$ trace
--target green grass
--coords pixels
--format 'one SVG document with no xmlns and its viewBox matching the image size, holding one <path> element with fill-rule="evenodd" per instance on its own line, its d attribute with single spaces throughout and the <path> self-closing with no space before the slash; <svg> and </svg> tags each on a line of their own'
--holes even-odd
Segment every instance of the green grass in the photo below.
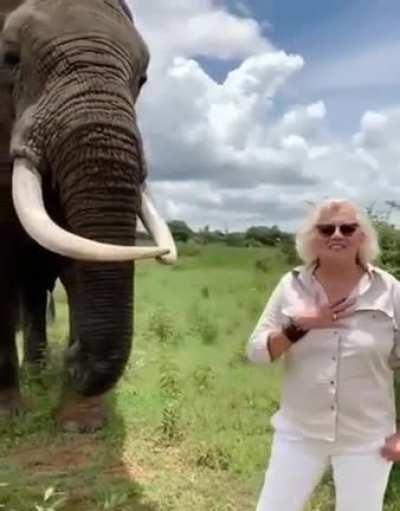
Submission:
<svg viewBox="0 0 400 511">
<path fill-rule="evenodd" d="M 248 249 L 206 246 L 199 249 L 185 249 L 177 267 L 169 268 L 147 262 L 136 266 L 136 330 L 133 353 L 127 370 L 119 385 L 110 397 L 111 419 L 106 429 L 97 435 L 85 436 L 61 434 L 55 428 L 51 413 L 58 400 L 61 348 L 67 335 L 68 313 L 63 289 L 57 289 L 57 321 L 50 328 L 52 361 L 40 384 L 24 377 L 24 391 L 32 404 L 32 411 L 23 418 L 10 424 L 0 424 L 0 508 L 9 511 L 84 511 L 116 510 L 159 511 L 177 510 L 221 511 L 254 509 L 264 474 L 271 439 L 270 416 L 276 409 L 279 398 L 280 370 L 278 364 L 266 369 L 249 366 L 244 357 L 244 346 L 269 293 L 287 267 L 281 253 L 253 248 Z M 310 510 L 333 511 L 332 485 L 328 475 L 319 487 Z M 385 511 L 393 511 L 399 499 L 395 482 L 391 485 Z"/>
</svg>

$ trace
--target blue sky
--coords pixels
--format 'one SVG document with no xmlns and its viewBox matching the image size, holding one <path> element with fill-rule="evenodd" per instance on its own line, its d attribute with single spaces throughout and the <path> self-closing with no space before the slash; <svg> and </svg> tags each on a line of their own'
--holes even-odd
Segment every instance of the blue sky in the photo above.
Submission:
<svg viewBox="0 0 400 511">
<path fill-rule="evenodd" d="M 400 2 L 393 0 L 307 0 L 303 1 L 287 0 L 230 0 L 224 4 L 233 12 L 252 17 L 264 26 L 264 34 L 278 49 L 301 55 L 305 61 L 304 69 L 285 89 L 278 105 L 284 111 L 288 104 L 312 102 L 321 99 L 327 106 L 330 128 L 339 136 L 347 136 L 358 129 L 360 118 L 365 110 L 386 108 L 398 103 L 400 84 L 400 68 L 391 59 L 392 53 L 399 49 L 398 22 L 400 18 Z M 210 73 L 221 82 L 228 71 L 236 67 L 237 62 L 210 61 L 199 59 Z M 334 83 L 330 84 L 329 72 L 334 73 Z"/>
<path fill-rule="evenodd" d="M 388 20 L 393 19 L 393 15 L 398 14 L 400 9 L 394 0 L 308 0 L 296 2 L 292 0 L 243 0 L 242 4 L 248 8 L 250 13 L 260 20 L 264 19 L 272 25 L 268 35 L 280 46 L 284 46 L 288 51 L 297 51 L 304 52 L 315 49 L 314 43 L 318 42 L 319 50 L 336 50 L 342 36 L 347 43 L 371 35 L 371 29 L 379 31 L 387 25 Z M 233 8 L 237 2 L 231 1 L 227 3 Z"/>
</svg>

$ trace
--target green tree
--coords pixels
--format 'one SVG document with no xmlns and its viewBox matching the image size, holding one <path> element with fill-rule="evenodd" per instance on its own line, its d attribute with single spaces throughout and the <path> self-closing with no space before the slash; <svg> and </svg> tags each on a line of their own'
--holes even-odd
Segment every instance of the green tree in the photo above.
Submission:
<svg viewBox="0 0 400 511">
<path fill-rule="evenodd" d="M 194 233 L 190 227 L 184 221 L 178 220 L 173 220 L 169 222 L 168 221 L 168 225 L 175 241 L 180 241 L 185 242 L 192 238 Z"/>
<path fill-rule="evenodd" d="M 261 243 L 264 245 L 273 246 L 275 245 L 284 239 L 288 239 L 288 234 L 280 230 L 278 226 L 275 225 L 271 227 L 261 226 L 253 226 L 248 229 L 245 234 L 246 239 L 256 241 Z"/>
<path fill-rule="evenodd" d="M 388 202 L 389 209 L 379 212 L 374 212 L 373 208 L 368 209 L 368 213 L 378 234 L 379 244 L 381 251 L 378 263 L 386 270 L 393 274 L 396 278 L 400 279 L 400 230 L 393 224 L 389 222 L 390 218 L 391 212 L 396 206 Z"/>
</svg>

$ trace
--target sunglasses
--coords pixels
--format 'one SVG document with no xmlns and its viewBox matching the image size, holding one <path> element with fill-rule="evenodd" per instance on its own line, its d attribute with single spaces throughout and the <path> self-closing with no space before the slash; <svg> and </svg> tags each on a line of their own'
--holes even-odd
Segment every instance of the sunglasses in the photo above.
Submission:
<svg viewBox="0 0 400 511">
<path fill-rule="evenodd" d="M 346 224 L 342 224 L 338 225 L 334 224 L 320 224 L 316 225 L 318 232 L 324 237 L 332 237 L 338 228 L 340 232 L 343 236 L 349 237 L 353 235 L 359 226 L 359 223 L 350 223 Z"/>
</svg>

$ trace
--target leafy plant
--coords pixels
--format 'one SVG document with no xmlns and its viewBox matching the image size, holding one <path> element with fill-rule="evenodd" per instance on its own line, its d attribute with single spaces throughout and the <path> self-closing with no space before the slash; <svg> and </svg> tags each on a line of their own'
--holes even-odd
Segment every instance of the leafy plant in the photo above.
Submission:
<svg viewBox="0 0 400 511">
<path fill-rule="evenodd" d="M 264 257 L 264 258 L 257 259 L 254 263 L 254 266 L 256 270 L 261 272 L 264 273 L 268 273 L 271 269 L 271 264 L 269 258 Z"/>
<path fill-rule="evenodd" d="M 201 295 L 204 299 L 208 299 L 210 296 L 210 292 L 208 286 L 203 286 L 201 289 Z"/>
<path fill-rule="evenodd" d="M 211 445 L 202 445 L 201 451 L 198 455 L 196 462 L 197 466 L 206 467 L 212 470 L 228 470 L 231 464 L 232 460 L 231 456 L 227 450 L 219 446 Z"/>
<path fill-rule="evenodd" d="M 297 253 L 295 245 L 294 239 L 290 237 L 280 240 L 279 247 L 281 252 L 283 256 L 283 261 L 290 266 L 296 266 L 302 264 L 302 262 Z"/>
<path fill-rule="evenodd" d="M 174 336 L 174 321 L 170 313 L 163 307 L 159 305 L 155 310 L 150 316 L 148 329 L 158 340 L 161 344 L 165 344 L 172 340 Z"/>
<path fill-rule="evenodd" d="M 164 405 L 162 410 L 161 429 L 163 440 L 169 443 L 180 439 L 182 435 L 180 423 L 181 421 L 181 409 L 182 405 L 181 401 L 182 393 L 181 380 L 180 382 L 177 366 L 172 362 L 166 362 L 161 366 L 160 375 L 160 392 L 164 401 Z"/>
<path fill-rule="evenodd" d="M 122 493 L 113 492 L 108 496 L 106 497 L 103 506 L 104 511 L 113 511 L 120 508 L 120 507 L 128 502 L 128 496 L 126 493 L 120 494 Z"/>
<path fill-rule="evenodd" d="M 195 307 L 192 311 L 190 319 L 191 325 L 191 330 L 197 335 L 199 335 L 203 343 L 207 345 L 211 345 L 216 343 L 218 338 L 219 330 L 217 322 L 213 317 L 213 313 L 211 309 L 200 309 L 199 307 Z"/>
<path fill-rule="evenodd" d="M 189 242 L 179 246 L 179 255 L 182 257 L 196 257 L 200 255 L 201 253 L 201 249 L 199 245 L 193 242 Z"/>
<path fill-rule="evenodd" d="M 208 365 L 201 365 L 196 368 L 193 374 L 194 385 L 197 391 L 201 393 L 211 391 L 214 385 L 215 381 L 215 376 L 216 378 L 215 371 Z"/>
<path fill-rule="evenodd" d="M 48 487 L 44 493 L 42 502 L 38 504 L 35 504 L 35 511 L 56 511 L 62 508 L 66 502 L 66 498 L 64 493 L 57 492 L 55 487 Z"/>
</svg>

